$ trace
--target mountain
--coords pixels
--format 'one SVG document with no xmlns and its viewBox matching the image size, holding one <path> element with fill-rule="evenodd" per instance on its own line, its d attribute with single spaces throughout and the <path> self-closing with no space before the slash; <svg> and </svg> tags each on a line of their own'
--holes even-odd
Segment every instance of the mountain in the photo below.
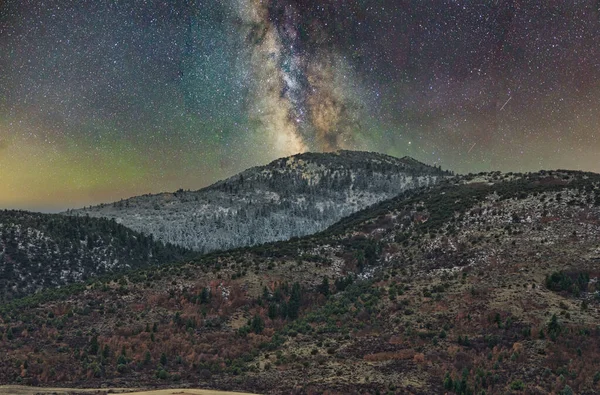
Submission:
<svg viewBox="0 0 600 395">
<path fill-rule="evenodd" d="M 433 184 L 449 174 L 437 168 L 428 166 L 409 157 L 399 159 L 378 153 L 347 151 L 340 151 L 335 153 L 306 153 L 276 160 L 265 166 L 252 168 L 230 178 L 198 191 L 182 191 L 140 196 L 110 204 L 69 211 L 69 215 L 111 218 L 132 229 L 147 234 L 151 234 L 157 239 L 202 252 L 207 252 L 288 239 L 321 231 L 341 218 L 375 203 L 390 198 L 407 189 Z"/>
<path fill-rule="evenodd" d="M 75 287 L 58 297 L 49 292 L 0 305 L 1 347 L 0 382 L 63 386 L 190 386 L 262 393 L 453 393 L 457 394 L 552 393 L 592 394 L 600 391 L 598 361 L 600 357 L 600 266 L 600 175 L 566 170 L 523 174 L 486 173 L 449 178 L 433 186 L 412 190 L 356 213 L 318 234 L 293 240 L 204 255 L 195 260 L 134 271 L 91 283 L 85 290 Z"/>
<path fill-rule="evenodd" d="M 70 217 L 21 211 L 5 211 L 0 211 L 0 300 L 29 294 L 48 287 L 52 287 L 83 281 L 89 278 L 121 270 L 136 268 L 181 259 L 186 250 L 182 248 L 153 241 L 153 237 L 140 234 L 110 220 L 84 217 Z"/>
</svg>

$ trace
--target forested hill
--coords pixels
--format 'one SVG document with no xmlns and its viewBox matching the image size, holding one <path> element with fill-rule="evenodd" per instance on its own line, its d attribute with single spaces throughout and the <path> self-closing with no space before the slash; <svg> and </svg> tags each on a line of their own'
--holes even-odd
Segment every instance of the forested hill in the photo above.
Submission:
<svg viewBox="0 0 600 395">
<path fill-rule="evenodd" d="M 185 252 L 183 248 L 154 241 L 153 237 L 140 234 L 110 220 L 97 218 L 81 217 L 70 217 L 59 215 L 4 210 L 0 212 L 0 301 L 31 293 L 46 287 L 57 286 L 84 280 L 88 278 L 124 269 L 137 268 L 181 259 Z"/>
<path fill-rule="evenodd" d="M 0 382 L 59 387 L 113 385 L 117 387 L 198 387 L 272 394 L 311 393 L 509 394 L 597 394 L 600 390 L 598 363 L 600 349 L 600 174 L 563 171 L 543 171 L 525 174 L 480 173 L 449 178 L 433 186 L 413 190 L 362 211 L 317 234 L 294 240 L 203 255 L 180 263 L 134 271 L 94 281 L 87 287 L 65 287 L 60 295 L 49 292 L 0 304 Z"/>
<path fill-rule="evenodd" d="M 202 252 L 206 252 L 259 244 L 312 234 L 321 230 L 350 214 L 381 201 L 395 196 L 402 191 L 435 183 L 449 174 L 438 168 L 429 166 L 409 157 L 398 158 L 376 153 L 352 151 L 339 151 L 334 153 L 306 153 L 276 160 L 265 166 L 252 168 L 230 178 L 198 191 L 184 191 L 140 196 L 118 202 L 67 212 L 72 215 L 111 218 L 137 231 L 153 235 L 158 239 Z"/>
</svg>

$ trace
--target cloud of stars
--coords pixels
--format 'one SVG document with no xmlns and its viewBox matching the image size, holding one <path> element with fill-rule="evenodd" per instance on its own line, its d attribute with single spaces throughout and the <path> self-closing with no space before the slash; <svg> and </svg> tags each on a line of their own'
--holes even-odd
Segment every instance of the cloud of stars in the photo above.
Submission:
<svg viewBox="0 0 600 395">
<path fill-rule="evenodd" d="M 134 0 L 130 1 L 6 0 L 0 3 L 0 206 L 53 210 L 115 200 L 137 194 L 202 187 L 246 168 L 299 152 L 356 149 L 378 151 L 398 156 L 409 155 L 426 162 L 461 172 L 493 170 L 524 171 L 546 168 L 570 168 L 598 171 L 600 102 L 600 3 L 596 0 L 574 2 L 502 0 L 486 2 L 446 0 L 423 1 L 295 0 Z"/>
</svg>

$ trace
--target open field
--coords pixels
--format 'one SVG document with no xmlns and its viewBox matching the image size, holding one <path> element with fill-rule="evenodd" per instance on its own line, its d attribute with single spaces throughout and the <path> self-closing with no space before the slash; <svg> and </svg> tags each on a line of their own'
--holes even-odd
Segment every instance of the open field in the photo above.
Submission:
<svg viewBox="0 0 600 395">
<path fill-rule="evenodd" d="M 47 388 L 41 387 L 13 386 L 0 386 L 0 395 L 42 395 L 51 394 L 56 395 L 103 394 L 114 394 L 143 395 L 249 395 L 248 393 L 230 392 L 211 390 L 189 389 L 173 389 L 151 390 L 143 390 L 120 388 L 86 389 L 66 388 Z"/>
</svg>

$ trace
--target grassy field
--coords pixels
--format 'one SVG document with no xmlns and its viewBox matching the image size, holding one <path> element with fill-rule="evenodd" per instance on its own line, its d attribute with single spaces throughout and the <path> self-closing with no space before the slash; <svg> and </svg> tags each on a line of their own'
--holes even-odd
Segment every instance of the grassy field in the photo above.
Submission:
<svg viewBox="0 0 600 395">
<path fill-rule="evenodd" d="M 145 390 L 118 388 L 90 389 L 61 388 L 28 387 L 26 386 L 0 386 L 0 395 L 42 395 L 51 394 L 55 395 L 88 394 L 117 394 L 119 393 L 131 395 L 250 395 L 246 393 L 209 390 L 191 389 L 174 389 L 152 390 Z"/>
</svg>

